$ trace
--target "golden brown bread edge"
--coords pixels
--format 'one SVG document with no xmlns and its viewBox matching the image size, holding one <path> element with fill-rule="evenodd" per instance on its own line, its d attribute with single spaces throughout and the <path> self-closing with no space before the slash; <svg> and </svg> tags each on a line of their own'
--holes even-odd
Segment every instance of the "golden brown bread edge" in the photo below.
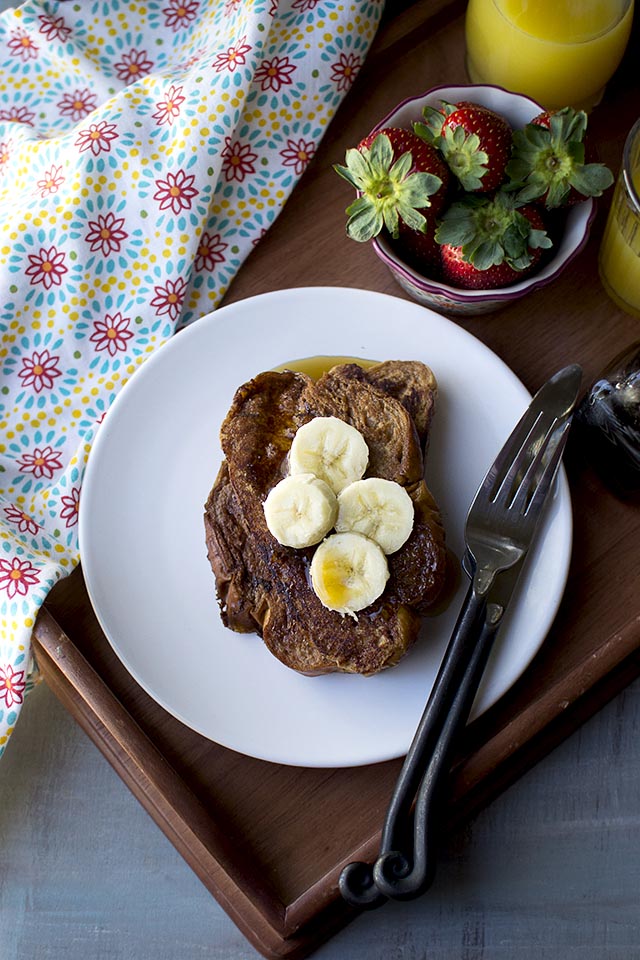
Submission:
<svg viewBox="0 0 640 960">
<path fill-rule="evenodd" d="M 312 675 L 337 671 L 371 675 L 398 662 L 416 640 L 423 615 L 438 600 L 447 579 L 447 553 L 440 513 L 424 481 L 423 450 L 427 442 L 438 387 L 431 369 L 416 361 L 386 361 L 365 369 L 354 363 L 336 365 L 316 381 L 297 371 L 265 372 L 239 387 L 219 433 L 225 458 L 205 506 L 206 542 L 224 625 L 238 632 L 258 632 L 274 655 L 293 670 Z M 389 559 L 390 579 L 382 596 L 354 620 L 324 608 L 310 586 L 309 567 L 314 548 L 295 550 L 280 545 L 266 528 L 263 503 L 269 491 L 287 473 L 287 454 L 297 428 L 314 417 L 331 415 L 347 421 L 362 433 L 371 451 L 366 476 L 380 476 L 403 484 L 414 501 L 415 524 L 408 542 Z"/>
</svg>

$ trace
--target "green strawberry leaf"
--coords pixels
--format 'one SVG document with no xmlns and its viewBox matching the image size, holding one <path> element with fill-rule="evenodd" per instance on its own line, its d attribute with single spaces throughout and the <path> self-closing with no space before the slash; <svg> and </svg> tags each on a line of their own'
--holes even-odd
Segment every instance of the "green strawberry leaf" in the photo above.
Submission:
<svg viewBox="0 0 640 960">
<path fill-rule="evenodd" d="M 413 165 L 413 160 L 411 152 L 404 152 L 398 159 L 389 170 L 389 178 L 393 181 L 399 182 L 405 179 L 409 174 Z"/>
<path fill-rule="evenodd" d="M 529 231 L 528 242 L 528 247 L 535 249 L 550 249 L 553 245 L 552 241 L 544 230 L 533 228 Z"/>
<path fill-rule="evenodd" d="M 347 233 L 349 237 L 361 242 L 371 239 L 379 233 L 384 226 L 394 238 L 398 238 L 401 220 L 411 229 L 421 232 L 425 231 L 427 221 L 420 211 L 431 205 L 430 196 L 442 188 L 442 179 L 434 174 L 418 171 L 412 172 L 413 162 L 411 151 L 407 150 L 394 161 L 394 151 L 390 138 L 385 134 L 378 134 L 369 147 L 348 150 L 346 154 L 346 165 L 334 165 L 335 171 L 355 188 L 359 196 L 347 209 Z"/>
<path fill-rule="evenodd" d="M 379 234 L 384 224 L 383 212 L 366 197 L 359 197 L 347 208 L 346 212 L 349 218 L 346 227 L 347 233 L 350 238 L 360 242 L 366 242 Z"/>
<path fill-rule="evenodd" d="M 533 227 L 529 219 L 517 210 L 520 200 L 505 190 L 501 190 L 492 198 L 485 196 L 468 197 L 452 204 L 442 217 L 435 234 L 436 241 L 441 244 L 445 243 L 461 249 L 463 258 L 480 270 L 505 262 L 518 269 L 523 269 L 531 264 L 533 257 L 531 249 L 548 247 L 552 244 L 545 231 Z"/>
<path fill-rule="evenodd" d="M 549 128 L 553 141 L 557 144 L 563 144 L 573 141 L 582 142 L 587 126 L 587 114 L 583 111 L 577 111 L 570 107 L 566 107 L 551 115 L 549 124 Z"/>
<path fill-rule="evenodd" d="M 414 172 L 403 182 L 403 198 L 418 208 L 430 206 L 430 202 L 429 197 L 438 191 L 442 184 L 442 180 L 437 175 L 424 172 Z"/>
<path fill-rule="evenodd" d="M 440 139 L 440 135 L 435 135 L 429 126 L 419 121 L 413 122 L 413 132 L 421 139 L 430 145 L 439 149 Z"/>
<path fill-rule="evenodd" d="M 372 168 L 381 169 L 388 171 L 393 161 L 393 149 L 389 137 L 385 134 L 379 134 L 374 140 L 369 149 L 369 161 Z"/>
<path fill-rule="evenodd" d="M 392 205 L 387 205 L 382 209 L 384 224 L 387 230 L 392 237 L 397 239 L 399 235 L 399 224 L 398 209 Z"/>
<path fill-rule="evenodd" d="M 433 146 L 437 146 L 442 130 L 442 126 L 445 118 L 442 112 L 438 109 L 427 104 L 423 109 L 423 117 L 425 122 L 416 121 L 413 125 L 414 132 L 423 140 Z"/>
<path fill-rule="evenodd" d="M 509 265 L 515 270 L 519 271 L 527 269 L 531 265 L 532 259 L 530 254 L 525 253 L 521 256 L 508 261 Z"/>
<path fill-rule="evenodd" d="M 614 180 L 612 172 L 603 164 L 598 164 L 595 163 L 586 165 L 572 174 L 569 179 L 570 184 L 582 195 L 588 197 L 600 197 L 604 191 L 613 184 Z"/>
<path fill-rule="evenodd" d="M 360 189 L 360 181 L 347 166 L 335 164 L 333 168 L 339 175 L 353 186 L 356 190 Z"/>
<path fill-rule="evenodd" d="M 463 255 L 479 270 L 484 270 L 488 269 L 492 266 L 502 263 L 504 259 L 504 252 L 500 243 L 494 239 L 487 239 L 474 248 L 467 250 L 463 247 Z"/>
<path fill-rule="evenodd" d="M 426 219 L 415 207 L 407 203 L 400 201 L 397 206 L 397 214 L 410 229 L 423 233 L 425 232 L 426 224 Z"/>
<path fill-rule="evenodd" d="M 460 183 L 464 190 L 469 192 L 479 190 L 482 186 L 482 179 L 486 173 L 489 158 L 486 152 L 480 149 L 480 137 L 474 133 L 468 133 L 460 126 L 453 129 L 447 128 L 441 141 L 440 150 L 447 164 Z"/>
</svg>

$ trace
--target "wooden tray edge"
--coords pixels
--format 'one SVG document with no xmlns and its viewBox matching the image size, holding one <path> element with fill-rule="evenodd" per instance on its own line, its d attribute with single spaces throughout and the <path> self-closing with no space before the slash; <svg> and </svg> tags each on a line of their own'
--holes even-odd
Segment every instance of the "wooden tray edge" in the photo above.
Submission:
<svg viewBox="0 0 640 960">
<path fill-rule="evenodd" d="M 284 906 L 252 877 L 250 885 L 245 877 L 239 879 L 217 859 L 203 842 L 197 826 L 206 824 L 210 833 L 212 828 L 211 818 L 200 802 L 185 784 L 62 630 L 49 612 L 43 607 L 38 615 L 32 638 L 33 653 L 44 680 L 59 700 L 87 734 L 178 851 L 248 940 L 267 957 L 290 956 L 289 951 L 282 953 L 281 946 L 284 941 Z M 224 852 L 228 842 L 222 833 L 216 836 L 217 853 Z"/>
<path fill-rule="evenodd" d="M 539 700 L 522 710 L 492 738 L 463 759 L 452 771 L 452 790 L 451 813 L 446 830 L 451 831 L 476 814 L 578 728 L 640 674 L 640 616 L 636 616 L 605 640 L 587 663 L 579 665 L 546 690 Z M 377 855 L 381 835 L 379 830 L 351 851 L 339 865 L 318 881 L 286 909 L 285 929 L 292 932 L 300 929 L 339 897 L 337 884 L 342 867 L 352 860 L 373 861 Z"/>
<path fill-rule="evenodd" d="M 337 884 L 341 868 L 352 859 L 373 860 L 379 847 L 380 833 L 370 836 L 286 908 L 256 884 L 241 883 L 214 856 L 202 841 L 197 828 L 199 823 L 212 824 L 209 815 L 45 608 L 39 614 L 33 636 L 34 654 L 46 683 L 95 744 L 249 942 L 268 960 L 296 960 L 307 956 L 358 913 L 340 900 Z M 640 616 L 636 616 L 604 641 L 586 664 L 581 664 L 548 689 L 537 702 L 526 707 L 492 738 L 459 763 L 453 773 L 453 798 L 447 830 L 452 830 L 482 809 L 640 674 Z"/>
</svg>

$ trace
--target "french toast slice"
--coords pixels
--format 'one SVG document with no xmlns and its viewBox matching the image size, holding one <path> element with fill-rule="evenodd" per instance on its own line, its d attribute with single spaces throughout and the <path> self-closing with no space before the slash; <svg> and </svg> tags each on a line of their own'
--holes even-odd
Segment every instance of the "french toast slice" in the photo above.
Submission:
<svg viewBox="0 0 640 960">
<path fill-rule="evenodd" d="M 225 459 L 206 503 L 204 518 L 208 556 L 214 573 L 222 620 L 233 631 L 259 633 L 270 651 L 288 667 L 308 675 L 339 671 L 371 675 L 399 661 L 416 639 L 423 614 L 439 598 L 448 574 L 444 531 L 438 509 L 424 481 L 422 452 L 427 440 L 437 392 L 435 377 L 426 365 L 412 361 L 387 361 L 365 369 L 356 364 L 337 364 L 315 382 L 300 371 L 264 372 L 238 389 L 219 433 Z M 370 456 L 366 476 L 379 476 L 403 484 L 415 504 L 415 520 L 411 535 L 402 548 L 388 558 L 390 577 L 383 595 L 354 619 L 325 608 L 310 587 L 309 570 L 314 548 L 296 550 L 280 545 L 267 528 L 262 504 L 270 490 L 287 472 L 287 453 L 298 427 L 317 416 L 336 416 L 358 428 L 368 444 Z"/>
</svg>

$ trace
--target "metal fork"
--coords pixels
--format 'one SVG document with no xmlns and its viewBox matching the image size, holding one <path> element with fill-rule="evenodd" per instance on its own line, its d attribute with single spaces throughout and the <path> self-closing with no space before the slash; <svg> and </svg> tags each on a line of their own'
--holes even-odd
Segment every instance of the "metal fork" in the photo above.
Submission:
<svg viewBox="0 0 640 960">
<path fill-rule="evenodd" d="M 350 863 L 342 872 L 338 886 L 344 899 L 355 906 L 376 907 L 390 898 L 409 899 L 424 893 L 434 878 L 437 835 L 453 752 L 470 711 L 509 598 L 536 531 L 562 456 L 581 380 L 581 367 L 572 365 L 561 370 L 540 389 L 485 476 L 468 513 L 465 529 L 466 550 L 463 567 L 472 580 L 422 717 L 394 789 L 383 827 L 380 852 L 374 866 L 360 862 Z"/>
</svg>

